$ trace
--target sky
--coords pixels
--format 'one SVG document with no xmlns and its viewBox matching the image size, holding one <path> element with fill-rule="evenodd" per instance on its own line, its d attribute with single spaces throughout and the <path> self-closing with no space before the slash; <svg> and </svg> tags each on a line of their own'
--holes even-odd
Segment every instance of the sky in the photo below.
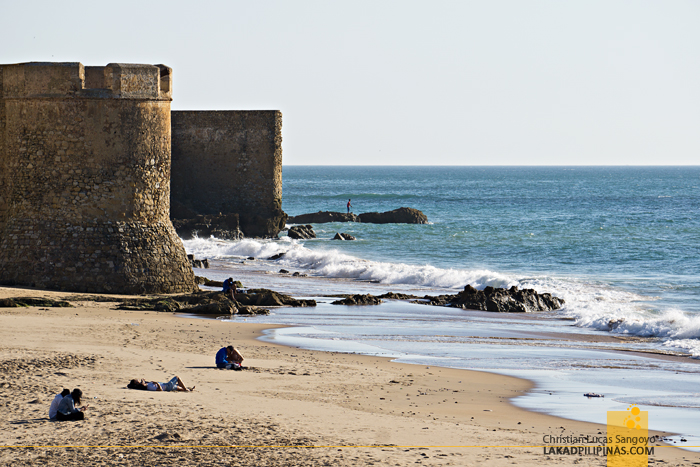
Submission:
<svg viewBox="0 0 700 467">
<path fill-rule="evenodd" d="M 0 63 L 40 61 L 77 62 L 93 66 L 114 63 L 163 63 L 173 68 L 173 110 L 281 110 L 283 114 L 283 163 L 287 165 L 699 165 L 700 155 L 700 1 L 539 0 L 419 1 L 403 0 L 295 1 L 129 1 L 116 2 L 1 0 Z"/>
</svg>

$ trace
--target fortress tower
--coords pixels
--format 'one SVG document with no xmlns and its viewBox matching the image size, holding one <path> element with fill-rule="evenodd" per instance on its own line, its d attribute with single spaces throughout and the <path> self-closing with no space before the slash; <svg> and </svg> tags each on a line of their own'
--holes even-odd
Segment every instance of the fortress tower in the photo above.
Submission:
<svg viewBox="0 0 700 467">
<path fill-rule="evenodd" d="M 171 69 L 162 65 L 109 64 L 105 67 L 85 67 L 79 63 L 23 63 L 0 66 L 0 283 L 100 293 L 164 293 L 192 291 L 195 287 L 193 274 L 183 247 L 169 220 L 171 145 L 170 127 Z"/>
</svg>

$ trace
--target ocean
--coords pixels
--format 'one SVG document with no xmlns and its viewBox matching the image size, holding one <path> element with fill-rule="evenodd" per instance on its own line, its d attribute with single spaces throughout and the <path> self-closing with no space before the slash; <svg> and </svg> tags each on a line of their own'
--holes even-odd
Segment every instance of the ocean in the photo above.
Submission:
<svg viewBox="0 0 700 467">
<path fill-rule="evenodd" d="M 699 423 L 684 418 L 690 409 L 696 419 L 700 412 L 700 367 L 695 363 L 700 354 L 700 167 L 349 167 L 287 166 L 283 168 L 283 210 L 291 215 L 330 210 L 344 212 L 349 198 L 356 214 L 412 206 L 428 216 L 429 225 L 337 223 L 313 225 L 318 238 L 296 242 L 281 234 L 279 240 L 223 241 L 211 238 L 184 241 L 187 252 L 212 261 L 213 269 L 196 272 L 211 278 L 240 277 L 246 286 L 266 286 L 297 295 L 319 297 L 319 307 L 312 310 L 281 309 L 256 320 L 297 326 L 271 333 L 269 339 L 305 347 L 386 355 L 405 362 L 487 370 L 520 376 L 536 381 L 539 388 L 514 403 L 535 410 L 604 423 L 604 409 L 634 402 L 654 409 L 665 430 L 700 437 Z M 333 306 L 321 296 L 333 293 L 380 293 L 392 291 L 422 294 L 455 293 L 468 283 L 481 290 L 484 286 L 533 288 L 565 299 L 565 307 L 554 312 L 507 316 L 392 302 L 371 309 Z M 649 358 L 619 351 L 630 350 L 682 357 L 671 361 Z M 582 392 L 607 392 L 605 401 L 580 402 Z M 357 236 L 357 241 L 331 241 L 337 231 Z M 297 279 L 277 272 L 282 268 L 308 275 Z M 594 344 L 581 337 L 621 337 Z M 602 418 L 591 414 L 590 404 L 598 404 Z M 279 261 L 264 260 L 279 252 L 287 252 Z"/>
</svg>

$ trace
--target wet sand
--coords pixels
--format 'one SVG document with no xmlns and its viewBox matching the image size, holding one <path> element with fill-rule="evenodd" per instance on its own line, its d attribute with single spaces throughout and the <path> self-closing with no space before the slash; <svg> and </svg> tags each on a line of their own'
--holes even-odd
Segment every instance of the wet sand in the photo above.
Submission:
<svg viewBox="0 0 700 467">
<path fill-rule="evenodd" d="M 562 419 L 517 408 L 508 401 L 532 387 L 528 381 L 489 373 L 393 363 L 383 358 L 312 351 L 280 346 L 255 340 L 268 325 L 189 319 L 168 313 L 115 310 L 115 302 L 84 301 L 71 308 L 0 308 L 0 446 L 0 463 L 7 465 L 280 465 L 526 465 L 606 465 L 606 457 L 543 454 L 544 435 L 605 435 L 605 426 Z M 49 422 L 47 411 L 53 396 L 63 388 L 80 387 L 89 406 L 84 422 Z M 178 374 L 188 386 L 197 386 L 192 394 L 126 390 L 130 378 L 166 381 Z M 246 358 L 247 371 L 217 370 L 213 364 L 215 351 L 233 342 Z M 658 447 L 650 460 L 661 465 L 689 465 L 700 460 L 700 455 L 670 447 Z M 23 296 L 63 299 L 77 294 L 0 287 L 0 298 Z"/>
</svg>

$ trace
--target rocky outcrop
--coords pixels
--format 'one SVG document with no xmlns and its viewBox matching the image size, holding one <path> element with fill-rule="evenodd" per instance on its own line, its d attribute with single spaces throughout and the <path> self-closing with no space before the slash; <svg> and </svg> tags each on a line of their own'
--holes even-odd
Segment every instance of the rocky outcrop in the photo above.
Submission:
<svg viewBox="0 0 700 467">
<path fill-rule="evenodd" d="M 345 233 L 336 233 L 332 240 L 343 240 L 345 241 L 356 240 L 356 237 L 353 236 Z"/>
<path fill-rule="evenodd" d="M 245 237 L 274 238 L 284 228 L 287 221 L 287 215 L 280 210 L 266 215 L 254 213 L 204 214 L 200 214 L 181 203 L 173 200 L 171 205 L 170 218 L 179 236 L 184 239 L 190 239 L 197 235 L 199 238 L 213 236 L 220 239 L 237 240 Z"/>
<path fill-rule="evenodd" d="M 245 293 L 240 293 L 236 294 L 236 299 L 239 303 L 244 305 L 265 306 L 281 306 L 304 307 L 315 307 L 316 303 L 315 300 L 302 300 L 296 299 L 288 295 L 283 294 L 267 289 L 250 289 Z"/>
<path fill-rule="evenodd" d="M 316 213 L 312 213 L 289 217 L 287 223 L 293 224 L 327 223 L 334 222 L 358 222 L 357 216 L 351 213 L 347 213 L 324 211 L 320 211 Z"/>
<path fill-rule="evenodd" d="M 378 305 L 383 302 L 380 298 L 369 294 L 363 295 L 357 294 L 355 295 L 347 296 L 346 298 L 334 301 L 330 304 L 337 305 Z"/>
<path fill-rule="evenodd" d="M 455 307 L 459 308 L 495 312 L 514 312 L 519 313 L 539 311 L 550 311 L 559 309 L 564 304 L 564 300 L 547 293 L 539 294 L 533 289 L 519 289 L 515 285 L 510 289 L 487 287 L 480 291 L 468 284 L 461 293 L 455 295 L 429 296 L 425 297 L 431 305 Z"/>
<path fill-rule="evenodd" d="M 73 307 L 73 305 L 66 301 L 60 301 L 44 298 L 16 297 L 14 298 L 10 298 L 0 299 L 0 308 L 5 307 L 27 307 L 31 306 L 42 307 Z"/>
<path fill-rule="evenodd" d="M 190 262 L 191 266 L 194 268 L 209 268 L 209 264 L 208 259 L 201 260 L 197 259 L 194 258 L 194 255 L 188 254 L 187 257 Z M 195 281 L 197 281 L 197 276 L 195 276 Z"/>
<path fill-rule="evenodd" d="M 299 225 L 290 227 L 288 232 L 288 236 L 293 239 L 307 239 L 316 238 L 316 235 L 311 225 Z"/>
<path fill-rule="evenodd" d="M 384 299 L 405 300 L 412 300 L 418 299 L 422 298 L 414 295 L 413 295 L 397 293 L 391 292 L 389 292 L 378 296 L 378 298 Z"/>
<path fill-rule="evenodd" d="M 181 219 L 172 219 L 172 223 L 179 237 L 187 240 L 195 237 L 206 238 L 213 236 L 220 239 L 233 240 L 242 239 L 244 235 L 240 228 L 239 218 L 238 214 L 229 214 L 225 215 L 197 215 L 193 218 Z"/>
<path fill-rule="evenodd" d="M 238 213 L 240 221 L 240 229 L 246 237 L 267 238 L 277 238 L 279 232 L 283 230 L 287 222 L 288 216 L 280 208 L 266 213 L 255 211 L 243 211 Z"/>
<path fill-rule="evenodd" d="M 382 224 L 391 223 L 414 224 L 427 224 L 428 222 L 427 216 L 417 209 L 402 207 L 395 210 L 381 213 L 377 212 L 372 212 L 360 214 L 358 217 L 358 221 L 364 223 L 373 223 Z"/>
<path fill-rule="evenodd" d="M 202 292 L 186 295 L 153 298 L 149 299 L 132 299 L 124 301 L 118 305 L 116 309 L 127 310 L 143 310 L 186 313 L 202 315 L 218 315 L 216 316 L 239 314 L 255 315 L 262 314 L 269 314 L 269 310 L 255 306 L 250 306 L 239 301 L 234 302 L 221 292 Z"/>
<path fill-rule="evenodd" d="M 427 216 L 417 209 L 402 207 L 395 210 L 380 213 L 378 212 L 372 212 L 356 215 L 337 212 L 320 211 L 316 213 L 303 214 L 298 216 L 289 217 L 287 221 L 294 224 L 313 224 L 318 223 L 343 222 L 380 223 L 378 224 L 391 223 L 414 224 L 428 224 Z"/>
</svg>

